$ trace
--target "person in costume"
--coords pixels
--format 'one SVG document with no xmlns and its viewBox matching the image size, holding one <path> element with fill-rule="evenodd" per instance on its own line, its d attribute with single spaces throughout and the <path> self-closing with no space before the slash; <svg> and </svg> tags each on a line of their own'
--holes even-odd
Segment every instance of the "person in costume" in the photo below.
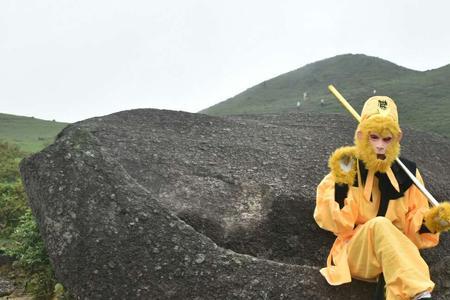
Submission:
<svg viewBox="0 0 450 300">
<path fill-rule="evenodd" d="M 320 271 L 330 285 L 338 285 L 350 282 L 353 278 L 369 281 L 376 281 L 379 276 L 383 276 L 386 284 L 386 299 L 421 299 L 430 298 L 434 285 L 430 278 L 428 266 L 421 256 L 418 249 L 433 247 L 438 244 L 440 232 L 450 230 L 450 203 L 444 203 L 430 209 L 427 199 L 402 169 L 395 160 L 399 156 L 402 134 L 398 120 L 397 107 L 391 98 L 383 96 L 373 96 L 366 101 L 361 114 L 361 120 L 355 132 L 355 145 L 339 148 L 331 156 L 329 160 L 330 173 L 323 179 L 317 188 L 316 206 L 314 212 L 314 218 L 320 227 L 333 233 L 337 236 L 327 259 L 327 266 Z M 421 176 L 414 162 L 401 158 L 402 163 L 423 183 Z"/>
</svg>

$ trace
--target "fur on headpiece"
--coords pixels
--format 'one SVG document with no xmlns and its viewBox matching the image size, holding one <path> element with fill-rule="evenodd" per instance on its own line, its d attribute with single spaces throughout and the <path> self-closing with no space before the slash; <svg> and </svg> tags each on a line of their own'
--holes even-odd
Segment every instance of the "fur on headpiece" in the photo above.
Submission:
<svg viewBox="0 0 450 300">
<path fill-rule="evenodd" d="M 367 169 L 385 173 L 400 154 L 400 148 L 401 130 L 398 123 L 397 107 L 391 98 L 384 96 L 374 96 L 367 100 L 363 108 L 361 115 L 361 120 L 355 134 L 356 155 L 358 159 L 363 160 Z M 392 135 L 392 141 L 387 147 L 385 155 L 385 159 L 378 159 L 375 151 L 369 139 L 370 133 L 376 133 L 382 138 Z"/>
</svg>

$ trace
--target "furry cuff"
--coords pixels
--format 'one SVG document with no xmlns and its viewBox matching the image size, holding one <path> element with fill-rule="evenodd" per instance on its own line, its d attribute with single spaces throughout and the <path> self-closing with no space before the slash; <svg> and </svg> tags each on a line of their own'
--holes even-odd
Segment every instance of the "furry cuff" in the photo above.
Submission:
<svg viewBox="0 0 450 300">
<path fill-rule="evenodd" d="M 344 184 L 353 185 L 357 170 L 356 161 L 356 146 L 347 146 L 339 148 L 333 152 L 329 159 L 328 165 L 330 169 L 336 183 Z"/>
<path fill-rule="evenodd" d="M 439 205 L 430 209 L 424 216 L 424 222 L 426 227 L 433 233 L 446 231 L 450 230 L 450 202 L 444 202 Z"/>
</svg>

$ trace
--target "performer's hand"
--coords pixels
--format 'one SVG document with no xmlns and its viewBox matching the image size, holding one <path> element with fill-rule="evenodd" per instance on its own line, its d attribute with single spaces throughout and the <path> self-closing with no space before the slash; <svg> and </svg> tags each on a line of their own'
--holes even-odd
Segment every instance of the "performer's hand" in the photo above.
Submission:
<svg viewBox="0 0 450 300">
<path fill-rule="evenodd" d="M 432 208 L 427 212 L 424 218 L 425 225 L 432 233 L 450 231 L 450 202 L 444 202 L 439 205 Z"/>
<path fill-rule="evenodd" d="M 341 183 L 351 185 L 353 184 L 356 173 L 356 157 L 355 159 L 356 148 L 353 146 L 345 146 L 337 149 L 331 156 L 329 160 L 329 166 L 336 183 Z"/>
</svg>

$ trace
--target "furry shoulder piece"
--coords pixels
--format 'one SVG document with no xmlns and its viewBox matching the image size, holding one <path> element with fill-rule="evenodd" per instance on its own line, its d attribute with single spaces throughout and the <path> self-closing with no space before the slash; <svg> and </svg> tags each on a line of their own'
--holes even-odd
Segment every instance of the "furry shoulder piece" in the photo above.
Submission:
<svg viewBox="0 0 450 300">
<path fill-rule="evenodd" d="M 328 165 L 336 183 L 342 184 L 353 185 L 357 171 L 356 158 L 356 146 L 347 146 L 336 149 L 329 158 Z"/>
</svg>

